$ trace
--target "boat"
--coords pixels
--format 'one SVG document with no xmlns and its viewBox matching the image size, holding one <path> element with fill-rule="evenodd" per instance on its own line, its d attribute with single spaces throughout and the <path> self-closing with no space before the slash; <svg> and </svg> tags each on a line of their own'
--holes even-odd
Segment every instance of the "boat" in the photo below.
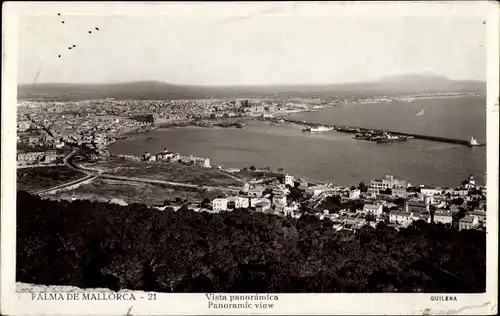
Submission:
<svg viewBox="0 0 500 316">
<path fill-rule="evenodd" d="M 482 146 L 482 144 L 479 144 L 475 138 L 471 136 L 468 142 L 468 146 Z"/>
<path fill-rule="evenodd" d="M 303 131 L 312 132 L 322 132 L 331 131 L 334 129 L 331 127 L 322 126 L 319 126 L 315 127 L 307 127 L 303 129 Z"/>
</svg>

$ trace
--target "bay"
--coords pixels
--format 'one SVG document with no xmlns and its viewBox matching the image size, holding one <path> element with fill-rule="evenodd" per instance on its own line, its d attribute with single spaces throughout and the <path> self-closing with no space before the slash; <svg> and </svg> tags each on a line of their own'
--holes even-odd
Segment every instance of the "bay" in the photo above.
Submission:
<svg viewBox="0 0 500 316">
<path fill-rule="evenodd" d="M 374 178 L 379 178 L 389 174 L 401 179 L 408 179 L 414 184 L 424 184 L 454 187 L 472 173 L 480 184 L 485 184 L 486 161 L 486 147 L 473 147 L 414 139 L 404 142 L 381 144 L 353 139 L 351 135 L 334 131 L 318 134 L 302 132 L 300 125 L 286 124 L 272 126 L 262 122 L 250 121 L 243 129 L 225 128 L 199 128 L 195 127 L 158 129 L 143 136 L 151 136 L 150 140 L 120 140 L 109 147 L 111 153 L 139 155 L 146 151 L 159 152 L 165 148 L 183 155 L 192 155 L 210 158 L 212 164 L 229 168 L 258 167 L 283 168 L 284 172 L 311 180 L 326 181 L 341 185 L 356 185 L 361 181 L 368 182 Z M 342 124 L 394 130 L 438 136 L 466 139 L 473 134 L 480 142 L 486 139 L 485 116 L 484 98 L 472 98 L 421 100 L 409 103 L 397 102 L 378 104 L 351 105 L 346 107 L 321 109 L 316 112 L 293 113 L 290 118 L 326 124 Z M 423 109 L 424 115 L 416 116 Z"/>
</svg>

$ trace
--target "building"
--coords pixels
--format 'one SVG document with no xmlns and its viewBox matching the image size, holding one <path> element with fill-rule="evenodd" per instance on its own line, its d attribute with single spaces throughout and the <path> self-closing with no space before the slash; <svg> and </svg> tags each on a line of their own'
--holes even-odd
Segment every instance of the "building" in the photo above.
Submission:
<svg viewBox="0 0 500 316">
<path fill-rule="evenodd" d="M 372 215 L 377 216 L 378 216 L 382 215 L 383 211 L 383 206 L 381 205 L 379 205 L 365 204 L 363 208 L 363 213 Z"/>
<path fill-rule="evenodd" d="M 432 196 L 441 194 L 442 190 L 437 188 L 425 187 L 421 188 L 420 187 L 420 191 L 421 195 L 426 196 Z"/>
<path fill-rule="evenodd" d="M 410 186 L 409 182 L 405 180 L 399 180 L 390 175 L 386 175 L 386 177 L 382 179 L 375 179 L 371 180 L 371 182 L 369 188 L 368 187 L 370 193 L 377 193 L 375 194 L 384 193 L 387 189 L 391 189 L 391 192 L 395 187 L 398 191 L 398 193 L 402 193 L 402 189 Z M 406 191 L 404 192 L 405 196 L 406 196 Z"/>
<path fill-rule="evenodd" d="M 474 226 L 478 224 L 477 219 L 476 217 L 470 216 L 465 216 L 459 220 L 459 230 L 470 229 L 472 229 Z"/>
<path fill-rule="evenodd" d="M 435 223 L 452 224 L 453 219 L 452 216 L 451 212 L 435 211 L 433 217 L 434 224 Z"/>
<path fill-rule="evenodd" d="M 361 191 L 359 189 L 355 189 L 353 190 L 349 190 L 348 196 L 349 200 L 359 199 L 360 197 Z"/>
<path fill-rule="evenodd" d="M 36 163 L 42 160 L 45 156 L 45 152 L 21 152 L 17 154 L 17 162 L 20 164 L 29 164 Z"/>
<path fill-rule="evenodd" d="M 17 123 L 17 129 L 19 132 L 23 132 L 31 128 L 31 122 L 27 120 L 18 120 Z"/>
<path fill-rule="evenodd" d="M 196 157 L 191 155 L 192 156 L 187 157 L 183 157 L 182 156 L 181 161 L 186 164 L 190 164 L 201 167 L 205 168 L 209 168 L 211 167 L 209 158 Z"/>
<path fill-rule="evenodd" d="M 394 186 L 392 189 L 392 196 L 395 197 L 400 197 L 405 198 L 408 196 L 407 189 L 405 186 Z"/>
<path fill-rule="evenodd" d="M 486 222 L 486 212 L 479 210 L 475 210 L 473 211 L 467 212 L 468 215 L 475 218 L 475 220 L 477 223 L 481 223 L 485 224 Z"/>
<path fill-rule="evenodd" d="M 248 208 L 249 206 L 249 199 L 245 197 L 235 196 L 233 197 L 228 197 L 227 200 L 227 208 L 229 209 Z"/>
<path fill-rule="evenodd" d="M 287 205 L 287 200 L 286 195 L 274 195 L 272 199 L 272 204 L 278 207 L 283 207 Z"/>
<path fill-rule="evenodd" d="M 45 157 L 44 161 L 47 163 L 49 163 L 54 161 L 58 158 L 57 157 L 56 151 L 52 151 L 54 150 L 45 152 Z"/>
<path fill-rule="evenodd" d="M 262 197 L 263 193 L 265 189 L 264 187 L 258 186 L 253 188 L 252 188 L 248 190 L 248 196 L 253 197 Z"/>
<path fill-rule="evenodd" d="M 395 210 L 392 210 L 389 215 L 389 221 L 392 223 L 398 224 L 405 227 L 409 225 L 413 220 L 413 214 L 408 212 L 403 212 Z"/>
<path fill-rule="evenodd" d="M 228 202 L 227 198 L 217 198 L 212 201 L 212 207 L 214 211 L 226 211 L 227 209 L 227 202 Z"/>
<path fill-rule="evenodd" d="M 306 191 L 314 196 L 318 196 L 319 195 L 326 191 L 331 189 L 330 184 L 324 184 L 320 185 L 312 186 L 306 188 Z"/>
<path fill-rule="evenodd" d="M 294 182 L 295 180 L 293 176 L 286 174 L 284 177 L 284 184 L 287 185 L 291 185 L 289 186 L 294 187 Z"/>
<path fill-rule="evenodd" d="M 250 188 L 250 186 L 248 182 L 245 182 L 242 186 L 242 192 L 246 193 L 247 195 Z"/>
<path fill-rule="evenodd" d="M 405 212 L 425 213 L 429 213 L 430 209 L 430 204 L 422 203 L 424 202 L 412 201 L 407 201 L 405 204 Z"/>
<path fill-rule="evenodd" d="M 259 212 L 264 212 L 270 210 L 271 206 L 271 203 L 267 200 L 262 200 L 264 201 L 260 201 L 254 205 L 255 209 L 255 210 Z"/>
</svg>

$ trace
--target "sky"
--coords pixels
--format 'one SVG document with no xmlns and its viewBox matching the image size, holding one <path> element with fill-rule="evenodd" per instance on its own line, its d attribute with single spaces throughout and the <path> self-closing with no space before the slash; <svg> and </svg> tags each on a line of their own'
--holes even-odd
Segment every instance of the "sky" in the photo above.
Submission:
<svg viewBox="0 0 500 316">
<path fill-rule="evenodd" d="M 60 15 L 48 15 L 20 17 L 18 24 L 18 83 L 48 82 L 53 83 L 105 83 L 155 80 L 176 84 L 209 85 L 319 84 L 366 81 L 393 74 L 430 72 L 454 79 L 486 80 L 486 34 L 483 19 L 476 17 L 453 16 L 415 17 L 408 16 L 374 17 L 309 16 L 275 15 L 269 14 L 243 18 L 208 16 L 106 16 Z M 74 44 L 76 48 L 68 50 Z"/>
</svg>

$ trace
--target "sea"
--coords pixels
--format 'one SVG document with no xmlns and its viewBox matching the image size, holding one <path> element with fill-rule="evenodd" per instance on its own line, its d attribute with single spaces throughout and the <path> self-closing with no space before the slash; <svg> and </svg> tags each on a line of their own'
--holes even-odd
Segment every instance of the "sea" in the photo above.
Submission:
<svg viewBox="0 0 500 316">
<path fill-rule="evenodd" d="M 184 155 L 191 155 L 210 158 L 212 165 L 219 165 L 225 168 L 268 167 L 275 171 L 282 167 L 283 172 L 312 181 L 330 182 L 336 185 L 350 186 L 391 175 L 399 179 L 409 180 L 414 185 L 424 184 L 445 187 L 456 187 L 472 173 L 479 184 L 485 184 L 486 170 L 486 147 L 470 147 L 461 145 L 414 139 L 403 142 L 378 144 L 374 142 L 353 139 L 353 135 L 334 131 L 319 133 L 302 132 L 302 127 L 294 124 L 271 125 L 256 120 L 249 121 L 243 129 L 229 128 L 210 128 L 194 127 L 162 128 L 146 133 L 152 139 L 119 140 L 109 147 L 111 154 L 130 154 L 139 155 L 147 151 L 153 153 L 166 149 Z M 471 135 L 481 142 L 486 142 L 486 97 L 471 97 L 416 100 L 412 102 L 394 101 L 389 103 L 357 104 L 340 107 L 318 109 L 314 112 L 291 113 L 287 116 L 291 119 L 322 124 L 347 125 L 461 139 L 468 139 Z"/>
</svg>

